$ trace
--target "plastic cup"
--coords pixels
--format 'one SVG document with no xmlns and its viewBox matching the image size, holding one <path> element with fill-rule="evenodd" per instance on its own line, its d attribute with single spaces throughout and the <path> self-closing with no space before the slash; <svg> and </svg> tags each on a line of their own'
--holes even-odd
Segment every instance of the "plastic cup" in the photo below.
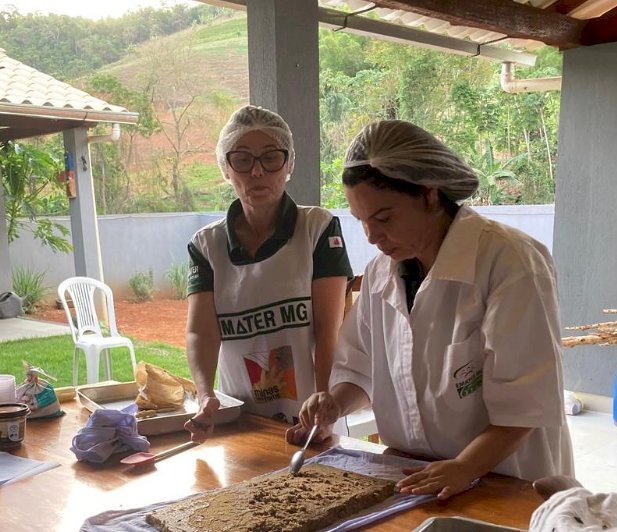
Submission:
<svg viewBox="0 0 617 532">
<path fill-rule="evenodd" d="M 16 399 L 16 386 L 15 377 L 12 375 L 6 375 L 2 374 L 4 375 L 0 375 L 0 404 L 7 403 L 15 403 Z"/>
</svg>

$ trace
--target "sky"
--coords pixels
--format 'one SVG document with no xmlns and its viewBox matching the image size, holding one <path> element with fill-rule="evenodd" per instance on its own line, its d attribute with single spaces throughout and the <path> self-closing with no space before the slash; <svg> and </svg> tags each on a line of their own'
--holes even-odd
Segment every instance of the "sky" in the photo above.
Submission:
<svg viewBox="0 0 617 532">
<path fill-rule="evenodd" d="M 125 12 L 137 10 L 141 7 L 155 7 L 172 6 L 177 4 L 196 5 L 197 1 L 191 0 L 0 0 L 0 11 L 15 7 L 18 12 L 22 14 L 37 12 L 44 14 L 50 13 L 74 16 L 79 16 L 94 19 L 106 17 L 121 17 Z"/>
</svg>

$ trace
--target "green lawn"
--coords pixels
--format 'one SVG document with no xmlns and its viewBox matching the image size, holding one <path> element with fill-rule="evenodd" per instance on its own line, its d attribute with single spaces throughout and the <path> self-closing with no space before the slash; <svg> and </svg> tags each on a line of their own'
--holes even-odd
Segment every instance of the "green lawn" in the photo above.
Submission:
<svg viewBox="0 0 617 532">
<path fill-rule="evenodd" d="M 0 373 L 14 375 L 18 383 L 24 381 L 23 359 L 41 369 L 58 380 L 51 382 L 54 387 L 72 386 L 73 342 L 70 335 L 3 342 L 0 342 Z M 172 374 L 190 379 L 191 376 L 183 349 L 158 342 L 141 342 L 137 340 L 133 340 L 137 362 L 142 361 L 148 362 L 163 368 Z M 112 356 L 112 378 L 120 382 L 134 381 L 128 350 L 124 348 L 115 348 L 111 350 Z M 80 352 L 79 384 L 86 384 L 85 358 Z M 101 370 L 101 380 L 105 378 Z"/>
</svg>

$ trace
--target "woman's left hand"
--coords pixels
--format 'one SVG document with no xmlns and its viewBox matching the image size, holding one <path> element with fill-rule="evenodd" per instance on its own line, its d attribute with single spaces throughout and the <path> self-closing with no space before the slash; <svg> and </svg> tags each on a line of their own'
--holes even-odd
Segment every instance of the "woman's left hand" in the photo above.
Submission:
<svg viewBox="0 0 617 532">
<path fill-rule="evenodd" d="M 403 474 L 408 475 L 397 484 L 402 495 L 415 495 L 436 494 L 438 499 L 444 500 L 469 488 L 471 484 L 475 479 L 475 475 L 469 466 L 455 459 L 432 462 L 425 466 L 403 468 Z"/>
<path fill-rule="evenodd" d="M 285 438 L 288 443 L 295 445 L 303 445 L 310 430 L 310 428 L 306 428 L 301 424 L 297 424 L 286 430 Z M 322 442 L 329 438 L 333 432 L 333 425 L 324 425 L 319 427 L 312 441 L 316 443 Z"/>
</svg>

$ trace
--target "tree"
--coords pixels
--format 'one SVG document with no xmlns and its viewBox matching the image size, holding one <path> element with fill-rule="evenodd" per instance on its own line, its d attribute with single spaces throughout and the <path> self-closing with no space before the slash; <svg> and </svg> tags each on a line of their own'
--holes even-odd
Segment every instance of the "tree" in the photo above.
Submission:
<svg viewBox="0 0 617 532">
<path fill-rule="evenodd" d="M 162 183 L 167 183 L 167 174 L 176 208 L 184 210 L 193 210 L 192 197 L 183 177 L 183 168 L 187 159 L 204 151 L 206 146 L 206 135 L 191 135 L 190 131 L 198 131 L 203 129 L 204 124 L 208 124 L 208 117 L 205 104 L 207 96 L 199 91 L 200 74 L 195 67 L 197 60 L 197 52 L 192 43 L 197 34 L 193 33 L 186 46 L 178 49 L 163 39 L 154 39 L 147 48 L 142 49 L 140 56 L 146 65 L 146 72 L 143 76 L 143 87 L 161 107 L 157 115 L 161 130 L 167 140 L 171 154 L 156 160 L 154 165 L 162 179 Z M 191 143 L 191 138 L 203 139 L 196 145 Z"/>
<path fill-rule="evenodd" d="M 380 119 L 402 119 L 411 121 L 433 133 L 478 170 L 482 188 L 475 200 L 484 203 L 551 203 L 554 196 L 554 165 L 559 103 L 558 93 L 507 94 L 500 87 L 500 65 L 477 58 L 471 58 L 389 42 L 373 40 L 366 44 L 355 43 L 347 48 L 356 54 L 360 51 L 365 55 L 354 59 L 362 68 L 349 68 L 354 64 L 337 45 L 322 63 L 321 79 L 322 187 L 331 207 L 340 206 L 331 203 L 342 197 L 336 190 L 340 186 L 339 160 L 352 137 L 368 122 Z M 557 51 L 546 46 L 539 52 L 537 66 L 520 73 L 521 77 L 541 77 L 560 75 L 562 59 Z M 331 42 L 322 29 L 322 48 Z"/>
<path fill-rule="evenodd" d="M 94 144 L 91 149 L 93 177 L 95 177 L 97 208 L 103 214 L 123 212 L 127 205 L 127 200 L 132 197 L 131 182 L 131 175 L 128 170 L 129 165 L 133 157 L 135 140 L 138 136 L 146 139 L 161 128 L 150 97 L 146 92 L 130 90 L 124 86 L 116 76 L 109 74 L 96 74 L 89 78 L 86 85 L 87 90 L 96 94 L 103 99 L 125 107 L 130 111 L 139 114 L 138 122 L 134 125 L 123 126 L 123 134 L 117 143 Z M 95 134 L 110 126 L 106 125 L 97 127 L 94 131 Z"/>
<path fill-rule="evenodd" d="M 31 230 L 36 238 L 56 251 L 67 252 L 73 249 L 71 244 L 63 237 L 69 235 L 69 230 L 61 225 L 39 215 L 48 213 L 44 211 L 46 197 L 56 197 L 63 194 L 62 188 L 56 177 L 63 168 L 63 158 L 27 144 L 18 144 L 12 141 L 2 145 L 0 152 L 0 170 L 5 201 L 9 244 L 19 237 L 20 230 Z M 34 223 L 32 230 L 23 220 L 25 218 Z"/>
<path fill-rule="evenodd" d="M 508 169 L 527 155 L 522 153 L 505 161 L 495 159 L 490 142 L 486 141 L 482 153 L 469 162 L 479 180 L 479 189 L 471 199 L 471 204 L 484 205 L 513 204 L 519 202 L 521 198 L 520 185 L 517 175 L 514 171 Z"/>
</svg>

